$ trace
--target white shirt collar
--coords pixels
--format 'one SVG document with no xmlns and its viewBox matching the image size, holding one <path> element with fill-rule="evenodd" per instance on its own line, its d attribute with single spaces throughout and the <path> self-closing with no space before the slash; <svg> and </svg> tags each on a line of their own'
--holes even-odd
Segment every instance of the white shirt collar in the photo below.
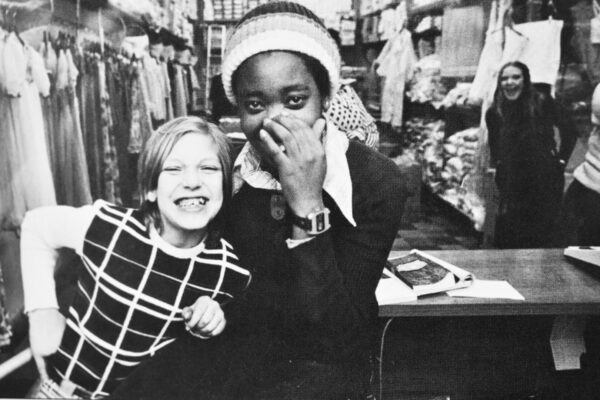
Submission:
<svg viewBox="0 0 600 400">
<path fill-rule="evenodd" d="M 357 226 L 353 217 L 352 202 L 352 185 L 348 163 L 346 157 L 346 151 L 350 142 L 345 134 L 337 129 L 333 123 L 327 122 L 327 132 L 323 140 L 324 147 L 327 164 L 327 169 L 324 181 L 323 188 L 332 198 L 350 224 Z M 254 188 L 281 191 L 281 185 L 270 173 L 260 168 L 261 160 L 257 151 L 247 142 L 241 151 L 234 164 L 234 196 L 245 182 Z"/>
</svg>

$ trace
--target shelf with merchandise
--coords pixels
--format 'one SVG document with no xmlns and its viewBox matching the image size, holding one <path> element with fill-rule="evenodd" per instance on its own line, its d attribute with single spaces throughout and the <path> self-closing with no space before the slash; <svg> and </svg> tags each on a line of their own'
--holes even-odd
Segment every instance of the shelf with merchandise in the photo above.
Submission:
<svg viewBox="0 0 600 400">
<path fill-rule="evenodd" d="M 377 15 L 386 9 L 393 8 L 399 5 L 403 1 L 399 0 L 378 1 L 368 0 L 362 0 L 358 9 L 359 18 L 363 18 Z"/>
<path fill-rule="evenodd" d="M 409 154 L 422 166 L 422 183 L 431 193 L 450 205 L 462 215 L 470 220 L 477 232 L 482 230 L 485 217 L 485 209 L 483 201 L 471 190 L 472 182 L 472 173 L 478 149 L 478 127 L 469 128 L 446 137 L 446 122 L 442 119 L 415 117 L 405 122 L 404 130 L 404 153 Z"/>
</svg>

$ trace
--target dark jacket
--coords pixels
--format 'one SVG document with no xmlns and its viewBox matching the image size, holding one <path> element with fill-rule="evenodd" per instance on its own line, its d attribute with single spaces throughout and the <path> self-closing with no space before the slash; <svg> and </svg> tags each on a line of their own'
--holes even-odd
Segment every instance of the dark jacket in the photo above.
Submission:
<svg viewBox="0 0 600 400">
<path fill-rule="evenodd" d="M 493 106 L 486 113 L 486 123 L 488 128 L 490 152 L 493 164 L 496 168 L 496 182 L 500 195 L 499 212 L 496 228 L 496 244 L 501 247 L 543 247 L 551 245 L 549 235 L 555 228 L 554 223 L 558 216 L 564 185 L 564 167 L 570 156 L 577 138 L 573 125 L 566 114 L 550 96 L 542 93 L 534 92 L 535 104 L 532 114 L 528 112 L 528 105 L 518 100 L 505 106 L 502 117 Z M 555 127 L 560 134 L 560 147 L 555 140 Z"/>
<path fill-rule="evenodd" d="M 397 166 L 388 158 L 358 142 L 351 141 L 347 153 L 353 191 L 353 211 L 356 227 L 347 222 L 333 201 L 325 194 L 325 204 L 331 211 L 331 229 L 296 248 L 288 249 L 285 240 L 290 237 L 292 226 L 288 219 L 276 220 L 271 216 L 271 192 L 252 188 L 246 185 L 234 196 L 225 236 L 235 248 L 241 263 L 252 271 L 253 277 L 245 302 L 232 303 L 225 309 L 228 325 L 222 334 L 209 340 L 188 339 L 180 341 L 165 349 L 135 371 L 114 394 L 116 398 L 183 398 L 275 400 L 286 399 L 364 399 L 369 389 L 369 377 L 372 371 L 368 359 L 378 334 L 376 321 L 378 309 L 374 292 L 398 229 L 406 196 L 405 181 Z"/>
<path fill-rule="evenodd" d="M 398 229 L 406 195 L 404 181 L 398 168 L 391 160 L 361 144 L 351 141 L 347 153 L 353 191 L 353 212 L 357 226 L 353 227 L 343 216 L 331 198 L 324 192 L 325 204 L 331 211 L 331 229 L 308 242 L 290 250 L 284 241 L 291 236 L 292 225 L 288 218 L 277 220 L 272 217 L 270 208 L 272 192 L 244 185 L 234 198 L 226 236 L 232 243 L 243 263 L 253 271 L 253 280 L 248 295 L 249 313 L 243 313 L 260 326 L 267 326 L 292 349 L 297 357 L 326 361 L 360 359 L 367 355 L 375 332 L 373 328 L 378 310 L 374 292 Z"/>
</svg>

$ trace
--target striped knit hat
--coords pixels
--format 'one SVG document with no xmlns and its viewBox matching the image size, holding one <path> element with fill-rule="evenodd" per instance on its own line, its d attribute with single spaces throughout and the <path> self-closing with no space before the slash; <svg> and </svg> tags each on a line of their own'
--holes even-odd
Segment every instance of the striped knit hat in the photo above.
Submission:
<svg viewBox="0 0 600 400">
<path fill-rule="evenodd" d="M 328 72 L 331 94 L 336 93 L 339 84 L 341 63 L 339 52 L 336 44 L 318 17 L 308 9 L 296 3 L 283 1 L 265 3 L 248 12 L 237 24 L 227 42 L 222 68 L 222 80 L 226 95 L 232 103 L 236 105 L 232 82 L 232 77 L 235 72 L 244 61 L 259 53 L 278 50 L 295 52 L 304 54 L 318 60 Z"/>
</svg>

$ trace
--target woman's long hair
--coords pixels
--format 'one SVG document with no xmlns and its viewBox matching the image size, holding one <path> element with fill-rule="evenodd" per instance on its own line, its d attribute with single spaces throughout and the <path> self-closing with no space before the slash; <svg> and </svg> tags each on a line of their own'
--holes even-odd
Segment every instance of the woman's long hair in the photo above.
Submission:
<svg viewBox="0 0 600 400">
<path fill-rule="evenodd" d="M 521 94 L 514 102 L 518 103 L 516 110 L 521 110 L 525 112 L 526 121 L 532 121 L 536 111 L 537 105 L 537 93 L 531 82 L 531 77 L 529 69 L 524 63 L 517 61 L 511 61 L 503 65 L 498 73 L 497 84 L 494 96 L 494 100 L 492 106 L 491 106 L 500 117 L 504 125 L 507 121 L 507 115 L 508 105 L 510 101 L 505 96 L 501 86 L 502 74 L 506 68 L 511 67 L 517 68 L 522 71 L 523 79 L 523 88 Z"/>
</svg>

